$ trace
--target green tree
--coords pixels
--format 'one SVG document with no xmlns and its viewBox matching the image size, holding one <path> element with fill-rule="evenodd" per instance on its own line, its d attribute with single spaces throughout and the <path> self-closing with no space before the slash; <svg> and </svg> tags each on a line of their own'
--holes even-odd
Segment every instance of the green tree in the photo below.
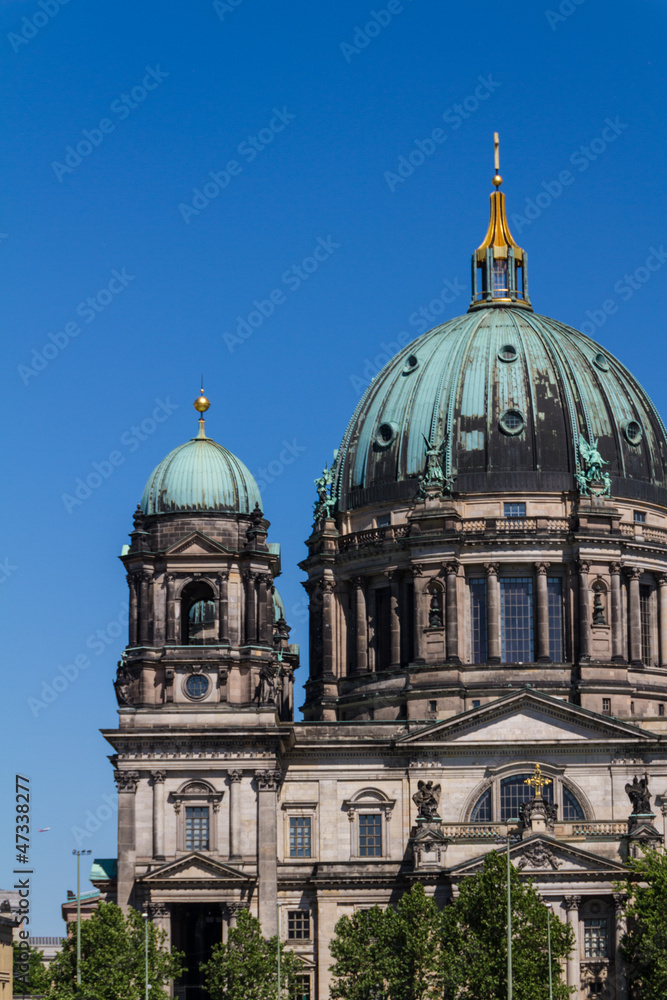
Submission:
<svg viewBox="0 0 667 1000">
<path fill-rule="evenodd" d="M 628 895 L 628 930 L 621 945 L 621 954 L 628 964 L 628 979 L 632 996 L 638 1000 L 663 1000 L 667 995 L 667 856 L 652 849 L 646 849 L 642 857 L 628 860 L 627 865 L 631 873 L 630 880 L 622 887 Z"/>
<path fill-rule="evenodd" d="M 68 933 L 63 949 L 49 967 L 51 983 L 50 1000 L 144 1000 L 146 987 L 145 964 L 145 933 L 144 920 L 138 910 L 130 909 L 126 916 L 115 904 L 102 902 L 92 916 L 81 923 L 81 990 L 76 989 L 76 922 L 68 923 Z M 168 1000 L 167 981 L 180 975 L 182 955 L 165 951 L 166 933 L 148 921 L 148 978 L 151 1000 Z"/>
<path fill-rule="evenodd" d="M 488 853 L 480 872 L 462 881 L 458 898 L 444 910 L 442 919 L 445 995 L 452 1000 L 507 1000 L 507 875 L 506 860 L 495 852 Z M 549 973 L 547 920 L 550 924 L 554 1000 L 567 1000 L 571 991 L 562 981 L 560 963 L 569 953 L 573 945 L 573 931 L 548 910 L 532 884 L 524 881 L 514 867 L 510 866 L 512 916 L 513 1000 L 549 1000 Z"/>
<path fill-rule="evenodd" d="M 331 967 L 333 978 L 331 993 L 332 1000 L 377 1000 L 384 997 L 389 976 L 390 954 L 388 941 L 386 912 L 375 905 L 372 909 L 358 911 L 351 916 L 343 916 L 335 926 L 335 936 L 329 946 L 335 962 Z"/>
<path fill-rule="evenodd" d="M 268 940 L 262 937 L 260 922 L 243 908 L 239 913 L 237 925 L 229 931 L 227 942 L 218 944 L 214 947 L 210 960 L 201 966 L 204 976 L 205 986 L 211 1000 L 275 1000 L 277 993 L 278 941 L 276 936 Z M 303 964 L 295 954 L 281 946 L 281 996 L 286 1000 L 293 996 L 296 976 L 303 972 Z"/>
<path fill-rule="evenodd" d="M 50 978 L 47 969 L 42 960 L 42 954 L 40 950 L 29 946 L 26 940 L 25 946 L 21 946 L 15 941 L 13 945 L 13 963 L 14 993 L 21 995 L 39 994 L 47 991 Z"/>
</svg>

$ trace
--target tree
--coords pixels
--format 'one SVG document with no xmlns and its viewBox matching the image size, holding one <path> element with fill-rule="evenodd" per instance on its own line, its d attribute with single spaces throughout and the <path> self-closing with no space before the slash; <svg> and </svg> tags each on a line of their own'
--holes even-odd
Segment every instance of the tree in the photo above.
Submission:
<svg viewBox="0 0 667 1000">
<path fill-rule="evenodd" d="M 494 851 L 488 854 L 480 871 L 462 882 L 458 898 L 444 910 L 442 918 L 445 995 L 452 1000 L 507 1000 L 507 870 L 505 860 Z M 560 960 L 567 956 L 573 946 L 573 931 L 548 910 L 532 884 L 524 882 L 514 866 L 510 866 L 512 905 L 512 924 L 513 994 L 515 1000 L 549 1000 L 549 974 L 547 920 L 550 925 L 554 1000 L 568 1000 L 571 990 L 562 982 Z"/>
<path fill-rule="evenodd" d="M 26 941 L 20 945 L 15 941 L 13 945 L 13 963 L 14 993 L 29 996 L 47 991 L 50 980 L 49 973 L 42 960 L 42 954 L 40 950 L 30 946 Z"/>
<path fill-rule="evenodd" d="M 260 922 L 243 908 L 239 913 L 236 927 L 230 929 L 227 942 L 218 944 L 214 947 L 210 960 L 201 966 L 204 976 L 205 987 L 211 1000 L 275 1000 L 277 993 L 278 941 L 276 936 L 268 940 L 262 937 Z M 281 944 L 281 996 L 287 1000 L 293 996 L 295 979 L 303 969 L 303 965 L 294 952 L 287 950 Z"/>
<path fill-rule="evenodd" d="M 81 990 L 76 989 L 76 922 L 68 923 L 68 933 L 63 949 L 56 957 L 49 968 L 51 983 L 50 1000 L 144 1000 L 146 989 L 145 962 L 145 921 L 137 910 L 131 909 L 125 916 L 115 904 L 102 902 L 92 916 L 81 923 Z M 178 976 L 182 969 L 182 955 L 165 951 L 166 933 L 148 921 L 148 978 L 151 1000 L 169 1000 L 166 985 L 169 980 Z"/>
<path fill-rule="evenodd" d="M 667 995 L 667 856 L 652 849 L 646 849 L 642 858 L 628 859 L 627 865 L 631 873 L 630 880 L 622 887 L 628 895 L 628 931 L 621 944 L 621 954 L 628 964 L 628 979 L 632 996 L 638 1000 L 663 1000 Z"/>
</svg>

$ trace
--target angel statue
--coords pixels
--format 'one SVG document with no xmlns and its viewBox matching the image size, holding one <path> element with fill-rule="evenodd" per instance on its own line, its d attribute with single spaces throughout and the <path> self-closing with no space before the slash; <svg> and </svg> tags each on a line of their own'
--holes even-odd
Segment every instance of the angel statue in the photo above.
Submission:
<svg viewBox="0 0 667 1000">
<path fill-rule="evenodd" d="M 579 444 L 579 450 L 581 458 L 585 468 L 586 478 L 588 483 L 595 482 L 603 482 L 603 477 L 602 466 L 610 464 L 602 458 L 597 448 L 598 442 L 597 438 L 591 446 L 580 433 Z"/>
<path fill-rule="evenodd" d="M 422 434 L 426 448 L 426 467 L 423 475 L 419 475 L 419 498 L 424 500 L 427 496 L 434 497 L 451 496 L 453 484 L 453 477 L 446 476 L 444 470 L 444 461 L 447 436 L 445 435 L 438 444 L 433 444 Z"/>
<path fill-rule="evenodd" d="M 433 785 L 433 781 L 425 782 L 421 780 L 418 783 L 418 790 L 413 796 L 413 800 L 418 808 L 418 816 L 430 821 L 433 820 L 436 815 L 441 793 L 441 784 Z"/>
<path fill-rule="evenodd" d="M 648 784 L 648 776 L 646 775 L 639 780 L 635 774 L 633 782 L 625 784 L 625 789 L 631 801 L 633 810 L 633 814 L 651 814 L 650 794 Z"/>
<path fill-rule="evenodd" d="M 314 505 L 314 520 L 316 522 L 323 518 L 328 518 L 331 514 L 335 505 L 335 500 L 331 494 L 331 487 L 333 483 L 334 475 L 334 467 L 325 466 L 320 477 L 314 481 L 317 491 L 318 498 Z"/>
</svg>

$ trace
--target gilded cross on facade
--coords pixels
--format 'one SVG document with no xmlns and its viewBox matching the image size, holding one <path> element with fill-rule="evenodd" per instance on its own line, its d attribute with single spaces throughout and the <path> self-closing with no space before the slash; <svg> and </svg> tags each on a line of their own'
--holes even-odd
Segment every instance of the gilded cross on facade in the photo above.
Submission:
<svg viewBox="0 0 667 1000">
<path fill-rule="evenodd" d="M 535 791 L 535 798 L 542 798 L 542 789 L 546 786 L 551 783 L 551 779 L 546 778 L 542 776 L 540 763 L 535 765 L 535 770 L 533 775 L 531 778 L 525 779 L 525 783 L 533 787 Z"/>
</svg>

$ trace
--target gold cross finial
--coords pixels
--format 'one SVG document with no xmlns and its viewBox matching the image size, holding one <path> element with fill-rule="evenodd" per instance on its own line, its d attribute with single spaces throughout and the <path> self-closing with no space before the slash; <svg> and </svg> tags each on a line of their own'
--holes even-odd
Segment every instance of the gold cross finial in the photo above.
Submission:
<svg viewBox="0 0 667 1000">
<path fill-rule="evenodd" d="M 499 133 L 495 132 L 494 135 L 494 157 L 495 175 L 493 179 L 493 183 L 498 189 L 502 183 L 502 178 L 499 173 Z"/>
<path fill-rule="evenodd" d="M 545 778 L 542 776 L 540 763 L 535 765 L 535 770 L 533 776 L 525 780 L 524 782 L 535 789 L 535 798 L 542 798 L 542 789 L 549 784 L 551 784 L 551 779 Z"/>
</svg>

